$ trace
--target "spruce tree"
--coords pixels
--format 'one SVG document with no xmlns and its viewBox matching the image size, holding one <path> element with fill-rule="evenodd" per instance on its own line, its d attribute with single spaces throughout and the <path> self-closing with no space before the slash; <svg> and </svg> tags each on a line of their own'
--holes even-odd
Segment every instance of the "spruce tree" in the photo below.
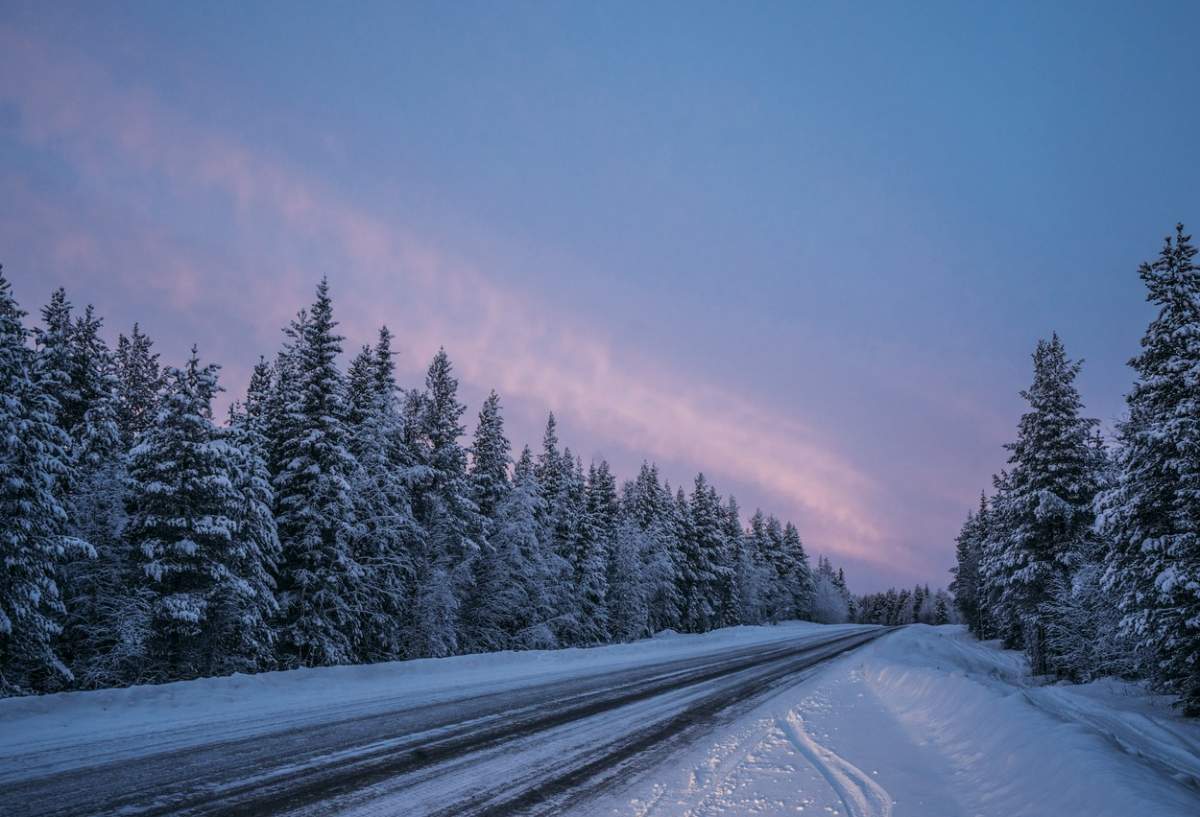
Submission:
<svg viewBox="0 0 1200 817">
<path fill-rule="evenodd" d="M 60 429 L 70 434 L 78 423 L 82 421 L 86 408 L 86 401 L 80 391 L 72 341 L 75 328 L 72 318 L 72 306 L 64 289 L 58 288 L 52 293 L 50 301 L 42 309 L 42 326 L 34 330 L 38 359 L 37 372 L 39 383 L 55 404 L 55 420 Z"/>
<path fill-rule="evenodd" d="M 510 444 L 504 433 L 503 419 L 501 415 L 499 396 L 492 390 L 480 411 L 471 449 L 471 465 L 469 473 L 473 498 L 480 514 L 486 518 L 494 517 L 497 506 L 509 489 Z"/>
<path fill-rule="evenodd" d="M 720 626 L 721 585 L 725 582 L 728 568 L 724 563 L 724 539 L 721 524 L 721 508 L 718 498 L 702 474 L 698 474 L 688 506 L 690 511 L 681 566 L 681 591 L 683 598 L 683 625 L 686 632 L 705 632 Z"/>
<path fill-rule="evenodd" d="M 201 366 L 195 348 L 184 370 L 168 370 L 170 385 L 151 432 L 147 433 L 131 453 L 127 534 L 144 578 L 151 609 L 151 634 L 145 659 L 151 677 L 163 681 L 215 673 L 226 652 L 219 633 L 222 626 L 216 605 L 220 590 L 241 578 L 234 554 L 238 536 L 238 511 L 241 499 L 234 485 L 233 453 L 211 419 L 211 401 L 217 390 L 216 365 Z"/>
<path fill-rule="evenodd" d="M 358 530 L 354 543 L 354 557 L 363 570 L 359 608 L 362 625 L 356 653 L 362 661 L 396 660 L 406 653 L 401 622 L 410 613 L 414 568 L 411 553 L 424 536 L 414 517 L 409 485 L 413 460 L 406 444 L 397 399 L 389 331 L 382 327 L 376 348 L 365 347 L 351 364 L 348 379 L 348 407 L 349 449 L 357 464 L 351 479 Z"/>
<path fill-rule="evenodd" d="M 954 577 L 950 585 L 950 590 L 954 595 L 954 601 L 972 633 L 981 638 L 989 637 L 986 622 L 986 610 L 981 588 L 980 562 L 985 536 L 988 512 L 986 495 L 981 492 L 978 511 L 970 513 L 956 540 L 956 567 L 950 571 Z"/>
<path fill-rule="evenodd" d="M 618 522 L 611 553 L 608 580 L 608 623 L 611 639 L 620 642 L 631 641 L 649 635 L 649 608 L 647 602 L 647 588 L 643 578 L 643 565 L 644 553 L 651 545 L 648 535 L 633 518 L 622 516 Z"/>
<path fill-rule="evenodd" d="M 119 335 L 116 356 L 116 373 L 118 384 L 117 424 L 126 450 L 131 448 L 138 435 L 150 428 L 156 415 L 158 402 L 163 386 L 158 354 L 152 351 L 153 341 L 141 331 L 139 324 L 134 323 L 130 336 Z"/>
<path fill-rule="evenodd" d="M 1051 596 L 1050 586 L 1068 575 L 1075 557 L 1089 536 L 1093 517 L 1091 506 L 1095 494 L 1089 436 L 1097 421 L 1079 416 L 1082 404 L 1074 383 L 1081 364 L 1070 360 L 1056 333 L 1049 341 L 1040 341 L 1033 355 L 1034 381 L 1030 388 L 1021 393 L 1031 408 L 1021 418 L 1016 441 L 1009 445 L 1011 469 L 994 501 L 996 511 L 991 529 L 993 561 L 992 568 L 1000 617 L 1007 623 L 1004 633 L 1011 646 L 1024 646 L 1036 673 L 1049 673 L 1054 662 L 1045 645 L 1047 620 L 1043 608 Z"/>
<path fill-rule="evenodd" d="M 782 539 L 782 549 L 785 578 L 789 605 L 788 618 L 804 619 L 810 616 L 815 589 L 814 580 L 807 556 L 797 529 L 792 522 L 785 523 Z M 829 577 L 834 586 L 848 601 L 849 595 L 842 576 L 839 572 Z"/>
<path fill-rule="evenodd" d="M 541 502 L 533 472 L 531 452 L 526 448 L 516 466 L 512 484 L 499 501 L 489 531 L 487 557 L 477 575 L 477 585 L 467 612 L 470 648 L 483 650 L 552 648 L 557 645 L 553 624 L 555 613 L 550 584 L 553 578 L 553 569 L 538 537 L 537 506 Z"/>
<path fill-rule="evenodd" d="M 1112 544 L 1104 582 L 1121 608 L 1123 632 L 1134 641 L 1152 678 L 1164 687 L 1179 694 L 1183 708 L 1190 714 L 1200 714 L 1200 502 L 1200 330 L 1200 270 L 1193 261 L 1197 251 L 1179 224 L 1173 240 L 1168 236 L 1156 261 L 1142 265 L 1138 273 L 1148 289 L 1147 299 L 1159 309 L 1141 341 L 1142 351 L 1129 362 L 1138 377 L 1127 398 L 1128 417 L 1121 426 L 1116 481 L 1100 502 L 1103 512 L 1101 528 Z"/>
<path fill-rule="evenodd" d="M 341 349 L 326 279 L 321 281 L 313 308 L 293 325 L 292 342 L 277 364 L 278 383 L 273 411 L 275 516 L 282 549 L 279 583 L 280 620 L 280 661 L 286 666 L 318 666 L 353 662 L 361 634 L 361 624 L 354 596 L 362 590 L 363 569 L 354 556 L 353 542 L 359 533 L 350 483 L 357 465 L 347 446 L 349 437 L 345 424 L 345 386 L 336 361 Z"/>
<path fill-rule="evenodd" d="M 473 563 L 473 590 L 465 601 L 463 612 L 464 644 L 467 650 L 476 652 L 508 648 L 517 627 L 510 619 L 512 613 L 504 609 L 521 595 L 520 578 L 532 568 L 523 563 L 522 543 L 517 539 L 502 542 L 493 541 L 499 507 L 511 488 L 508 471 L 511 460 L 509 441 L 504 433 L 499 397 L 493 390 L 480 409 L 470 453 L 471 459 L 468 475 L 472 499 L 478 510 L 479 529 L 472 532 L 480 551 Z"/>
<path fill-rule="evenodd" d="M 680 598 L 676 579 L 679 553 L 674 532 L 671 494 L 660 482 L 656 466 L 643 463 L 636 480 L 628 485 L 624 493 L 622 505 L 624 515 L 634 521 L 646 536 L 646 548 L 643 552 L 642 565 L 643 583 L 647 607 L 647 627 L 651 633 L 667 629 L 677 629 L 680 625 Z"/>
<path fill-rule="evenodd" d="M 57 564 L 73 549 L 87 554 L 90 548 L 65 536 L 67 513 L 58 490 L 69 480 L 69 439 L 56 422 L 61 408 L 42 386 L 22 321 L 24 314 L 13 298 L 10 285 L 0 268 L 0 695 L 50 689 L 69 683 L 73 675 L 56 653 L 53 640 L 59 635 L 64 611 L 55 575 Z"/>
<path fill-rule="evenodd" d="M 427 533 L 422 551 L 416 560 L 416 597 L 409 647 L 418 655 L 443 656 L 459 652 L 460 608 L 463 599 L 470 593 L 475 560 L 480 546 L 471 536 L 481 528 L 478 511 L 471 497 L 467 471 L 467 454 L 459 442 L 464 430 L 461 421 L 465 408 L 457 398 L 458 383 L 445 350 L 441 349 L 435 356 L 427 372 L 425 393 L 419 402 L 421 413 L 417 423 L 417 455 L 425 469 L 426 479 L 420 488 L 416 503 L 417 517 Z"/>
<path fill-rule="evenodd" d="M 573 613 L 573 642 L 580 645 L 604 644 L 609 639 L 608 606 L 609 556 L 615 536 L 616 520 L 616 502 L 615 485 L 606 463 L 590 466 L 585 483 L 581 463 L 577 461 L 567 489 L 567 506 L 578 509 L 571 535 L 571 560 L 574 574 Z"/>
<path fill-rule="evenodd" d="M 749 576 L 744 569 L 745 549 L 744 537 L 740 517 L 740 509 L 735 498 L 731 495 L 722 511 L 721 521 L 723 541 L 724 567 L 720 586 L 721 598 L 721 626 L 730 626 L 752 622 L 745 617 L 745 606 L 744 602 L 747 592 L 754 592 L 745 586 L 746 581 L 753 582 L 753 577 Z"/>
</svg>

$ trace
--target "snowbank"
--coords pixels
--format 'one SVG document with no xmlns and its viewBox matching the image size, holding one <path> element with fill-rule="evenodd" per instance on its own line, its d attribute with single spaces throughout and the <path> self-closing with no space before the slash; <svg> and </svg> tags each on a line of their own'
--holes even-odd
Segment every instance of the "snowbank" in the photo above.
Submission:
<svg viewBox="0 0 1200 817">
<path fill-rule="evenodd" d="M 855 656 L 864 686 L 912 735 L 930 743 L 952 768 L 957 798 L 974 814 L 1114 815 L 1197 814 L 1200 777 L 1200 724 L 1184 720 L 1172 711 L 1165 700 L 1147 695 L 1135 686 L 1105 681 L 1082 686 L 1030 686 L 1023 656 L 976 641 L 961 626 L 931 627 L 918 625 L 871 644 Z"/>
<path fill-rule="evenodd" d="M 833 815 L 858 817 L 1195 817 L 1200 814 L 1200 789 L 1193 784 L 1200 769 L 1200 725 L 1178 717 L 1165 702 L 1133 686 L 1106 682 L 1080 686 L 1032 687 L 1023 655 L 973 640 L 962 627 L 917 625 L 900 630 L 841 657 L 621 790 L 615 790 L 580 813 L 610 817 L 700 817 L 704 815 Z"/>
</svg>

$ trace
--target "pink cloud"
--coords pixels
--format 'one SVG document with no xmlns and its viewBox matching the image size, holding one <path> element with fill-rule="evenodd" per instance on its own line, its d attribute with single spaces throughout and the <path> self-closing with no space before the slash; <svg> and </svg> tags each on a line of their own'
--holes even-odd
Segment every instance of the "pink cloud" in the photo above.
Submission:
<svg viewBox="0 0 1200 817">
<path fill-rule="evenodd" d="M 399 331 L 407 346 L 427 354 L 444 343 L 467 382 L 555 410 L 595 435 L 656 457 L 686 462 L 709 473 L 753 484 L 806 517 L 809 539 L 818 538 L 823 550 L 881 565 L 893 562 L 898 554 L 881 550 L 882 525 L 872 512 L 876 486 L 816 430 L 790 414 L 750 402 L 682 372 L 668 371 L 649 356 L 618 344 L 589 326 L 585 317 L 542 309 L 531 294 L 514 292 L 444 249 L 429 246 L 402 226 L 382 220 L 304 174 L 184 116 L 143 90 L 120 87 L 101 66 L 0 26 L 0 49 L 6 56 L 7 70 L 0 75 L 0 98 L 17 107 L 21 137 L 69 162 L 81 176 L 104 181 L 115 165 L 152 183 L 164 183 L 181 199 L 217 194 L 251 234 L 265 223 L 284 238 L 282 250 L 251 244 L 242 251 L 270 259 L 269 265 L 242 263 L 229 276 L 219 292 L 202 294 L 197 286 L 204 268 L 191 251 L 160 237 L 149 221 L 126 228 L 141 231 L 125 251 L 148 262 L 125 270 L 144 286 L 156 286 L 175 308 L 221 310 L 212 320 L 225 321 L 232 315 L 253 326 L 269 319 L 273 328 L 308 298 L 314 281 L 327 269 L 286 245 L 318 241 L 340 259 L 333 281 L 343 326 L 351 336 L 366 337 L 383 322 Z M 85 230 L 63 226 L 58 250 L 65 256 L 98 252 Z M 414 370 L 419 360 L 408 356 L 401 361 Z"/>
</svg>

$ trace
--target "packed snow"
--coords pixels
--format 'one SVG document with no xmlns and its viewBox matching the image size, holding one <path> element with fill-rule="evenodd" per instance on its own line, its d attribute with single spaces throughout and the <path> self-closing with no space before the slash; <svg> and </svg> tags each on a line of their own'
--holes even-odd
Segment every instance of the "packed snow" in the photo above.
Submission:
<svg viewBox="0 0 1200 817">
<path fill-rule="evenodd" d="M 586 814 L 655 817 L 719 815 L 847 815 L 851 817 L 1061 817 L 1065 815 L 1191 817 L 1200 814 L 1200 724 L 1177 716 L 1165 699 L 1147 695 L 1140 687 L 1106 680 L 1085 685 L 1032 686 L 1023 655 L 974 640 L 962 627 L 914 625 L 828 663 L 820 672 L 771 700 L 647 776 L 589 806 Z"/>
</svg>

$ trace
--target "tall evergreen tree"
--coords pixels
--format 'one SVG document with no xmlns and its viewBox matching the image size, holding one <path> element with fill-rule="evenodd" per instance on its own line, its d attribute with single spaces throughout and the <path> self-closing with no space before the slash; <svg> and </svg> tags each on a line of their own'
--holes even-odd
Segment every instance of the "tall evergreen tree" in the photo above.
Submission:
<svg viewBox="0 0 1200 817">
<path fill-rule="evenodd" d="M 705 632 L 720 625 L 720 612 L 721 586 L 725 581 L 728 568 L 724 563 L 724 541 L 721 525 L 721 509 L 718 498 L 701 473 L 697 478 L 688 504 L 689 516 L 681 566 L 681 592 L 684 602 L 683 619 L 684 629 L 689 632 Z"/>
<path fill-rule="evenodd" d="M 508 648 L 517 628 L 507 605 L 522 600 L 522 579 L 534 566 L 524 564 L 525 551 L 518 536 L 501 543 L 492 539 L 497 525 L 498 508 L 511 489 L 508 470 L 511 459 L 509 442 L 504 433 L 499 397 L 493 390 L 481 408 L 475 430 L 468 476 L 472 499 L 478 510 L 479 529 L 471 532 L 480 550 L 473 562 L 473 591 L 466 597 L 463 609 L 464 647 L 470 651 L 484 651 Z"/>
<path fill-rule="evenodd" d="M 413 461 L 404 438 L 388 329 L 382 327 L 376 348 L 365 347 L 351 364 L 348 380 L 348 411 L 349 447 L 357 465 L 351 478 L 358 529 L 354 544 L 354 556 L 364 573 L 359 585 L 367 589 L 358 605 L 361 627 L 359 633 L 361 640 L 356 649 L 361 661 L 395 660 L 407 653 L 401 621 L 411 614 L 414 572 L 412 553 L 423 540 L 423 532 L 414 517 L 410 487 Z"/>
<path fill-rule="evenodd" d="M 568 518 L 574 519 L 570 535 L 570 555 L 574 576 L 572 618 L 573 626 L 573 643 L 587 645 L 605 643 L 609 637 L 608 607 L 609 557 L 615 537 L 617 514 L 615 484 L 606 463 L 590 466 L 586 480 L 583 476 L 581 462 L 577 461 L 574 472 L 568 482 L 565 500 L 567 508 L 576 509 Z"/>
<path fill-rule="evenodd" d="M 270 655 L 269 617 L 274 608 L 261 540 L 243 539 L 244 497 L 237 489 L 242 480 L 238 453 L 212 421 L 211 401 L 217 390 L 216 365 L 201 366 L 195 348 L 184 370 L 168 370 L 170 385 L 153 427 L 131 453 L 128 536 L 141 567 L 151 599 L 151 635 L 145 659 L 152 677 L 162 680 L 192 677 L 239 669 L 258 669 L 263 655 Z"/>
<path fill-rule="evenodd" d="M 55 421 L 61 429 L 69 434 L 82 419 L 87 407 L 85 398 L 80 391 L 73 346 L 74 324 L 72 318 L 72 306 L 64 289 L 58 288 L 52 293 L 50 301 L 42 309 L 42 325 L 34 330 L 38 359 L 37 373 L 40 385 L 55 403 Z"/>
<path fill-rule="evenodd" d="M 84 408 L 82 418 L 74 425 L 72 452 L 74 475 L 67 502 L 69 534 L 92 545 L 96 557 L 69 560 L 62 568 L 62 589 L 67 615 L 62 642 L 62 654 L 71 662 L 80 684 L 93 685 L 112 676 L 104 670 L 117 647 L 127 612 L 127 584 L 132 566 L 128 544 L 124 536 L 125 512 L 126 461 L 118 421 L 118 385 L 112 355 L 98 333 L 101 323 L 89 306 L 75 322 L 71 339 L 72 378 Z"/>
<path fill-rule="evenodd" d="M 814 580 L 807 556 L 797 529 L 792 522 L 785 523 L 782 539 L 782 547 L 785 581 L 789 605 L 788 614 L 790 618 L 803 619 L 808 618 L 811 612 L 815 587 Z M 849 602 L 849 594 L 845 586 L 844 579 L 839 572 L 830 576 L 830 581 Z"/>
<path fill-rule="evenodd" d="M 1034 381 L 1030 388 L 1021 393 L 1031 408 L 1020 420 L 1017 440 L 1009 446 L 1011 468 L 1005 488 L 996 498 L 1000 524 L 993 526 L 991 534 L 999 537 L 1001 610 L 1005 611 L 1031 659 L 1035 672 L 1049 672 L 1052 658 L 1045 647 L 1046 618 L 1042 608 L 1049 600 L 1051 583 L 1068 574 L 1073 559 L 1089 536 L 1093 517 L 1091 506 L 1095 494 L 1089 436 L 1097 421 L 1079 416 L 1082 404 L 1074 383 L 1081 364 L 1070 360 L 1056 333 L 1049 341 L 1040 341 L 1034 353 Z"/>
<path fill-rule="evenodd" d="M 424 551 L 416 561 L 417 593 L 410 646 L 418 655 L 441 656 L 459 651 L 460 603 L 471 590 L 474 562 L 480 547 L 471 534 L 481 529 L 477 508 L 471 498 L 467 470 L 467 454 L 459 442 L 464 430 L 461 421 L 465 408 L 457 398 L 458 383 L 447 355 L 443 348 L 435 356 L 426 374 L 426 390 L 420 406 L 418 455 L 426 469 L 427 479 L 417 495 L 417 516 L 427 532 Z"/>
<path fill-rule="evenodd" d="M 130 336 L 119 335 L 116 356 L 116 373 L 118 384 L 117 424 L 126 449 L 131 448 L 137 436 L 152 426 L 163 385 L 158 354 L 152 351 L 153 341 L 141 331 L 139 324 L 134 323 Z"/>
<path fill-rule="evenodd" d="M 69 439 L 57 423 L 60 408 L 41 384 L 33 354 L 26 344 L 27 334 L 22 322 L 24 314 L 12 296 L 10 284 L 0 269 L 0 695 L 54 688 L 72 681 L 72 674 L 55 652 L 54 641 L 61 631 L 61 618 L 64 612 L 55 575 L 56 566 L 72 548 L 87 552 L 88 546 L 72 541 L 64 534 L 68 516 L 58 489 L 69 481 Z"/>
<path fill-rule="evenodd" d="M 970 513 L 956 540 L 956 566 L 951 572 L 954 577 L 950 585 L 956 605 L 971 631 L 981 638 L 989 637 L 986 622 L 986 610 L 981 583 L 980 562 L 984 542 L 986 537 L 988 508 L 986 495 L 981 492 L 978 511 Z"/>
<path fill-rule="evenodd" d="M 1121 426 L 1116 482 L 1102 499 L 1102 528 L 1113 543 L 1104 581 L 1121 606 L 1123 631 L 1135 642 L 1154 680 L 1180 695 L 1186 712 L 1200 715 L 1200 445 L 1200 268 L 1193 262 L 1197 251 L 1179 224 L 1173 240 L 1168 236 L 1156 261 L 1142 265 L 1138 273 L 1148 289 L 1147 299 L 1159 309 L 1143 336 L 1141 352 L 1129 362 L 1138 376 L 1127 398 L 1128 418 Z"/>
<path fill-rule="evenodd" d="M 487 519 L 494 516 L 498 505 L 509 489 L 510 444 L 504 433 L 503 419 L 501 415 L 499 396 L 493 390 L 484 403 L 479 415 L 471 451 L 472 460 L 469 473 L 473 498 L 480 514 Z"/>
<path fill-rule="evenodd" d="M 645 535 L 645 546 L 642 553 L 641 576 L 647 611 L 647 627 L 649 632 L 679 628 L 679 600 L 676 578 L 677 554 L 670 493 L 660 484 L 657 467 L 643 462 L 636 480 L 625 484 L 622 489 L 621 512 L 623 518 L 632 520 Z"/>
<path fill-rule="evenodd" d="M 345 386 L 336 361 L 341 349 L 326 279 L 321 281 L 312 309 L 293 325 L 292 342 L 277 364 L 277 393 L 272 428 L 275 439 L 273 486 L 275 493 L 276 521 L 282 549 L 278 596 L 281 608 L 280 657 L 284 666 L 317 666 L 352 662 L 362 634 L 355 598 L 365 571 L 354 557 L 353 543 L 359 533 L 351 490 L 351 480 L 357 465 L 347 446 Z"/>
<path fill-rule="evenodd" d="M 731 495 L 722 510 L 721 523 L 723 544 L 722 551 L 722 571 L 719 584 L 721 626 L 731 626 L 750 622 L 743 618 L 743 599 L 745 590 L 742 583 L 748 579 L 742 568 L 744 545 L 744 537 L 740 517 L 740 509 L 735 498 Z"/>
<path fill-rule="evenodd" d="M 612 547 L 608 580 L 607 620 L 611 639 L 618 642 L 630 641 L 650 635 L 647 586 L 643 576 L 644 552 L 652 546 L 648 536 L 632 517 L 622 516 L 618 522 Z"/>
</svg>

